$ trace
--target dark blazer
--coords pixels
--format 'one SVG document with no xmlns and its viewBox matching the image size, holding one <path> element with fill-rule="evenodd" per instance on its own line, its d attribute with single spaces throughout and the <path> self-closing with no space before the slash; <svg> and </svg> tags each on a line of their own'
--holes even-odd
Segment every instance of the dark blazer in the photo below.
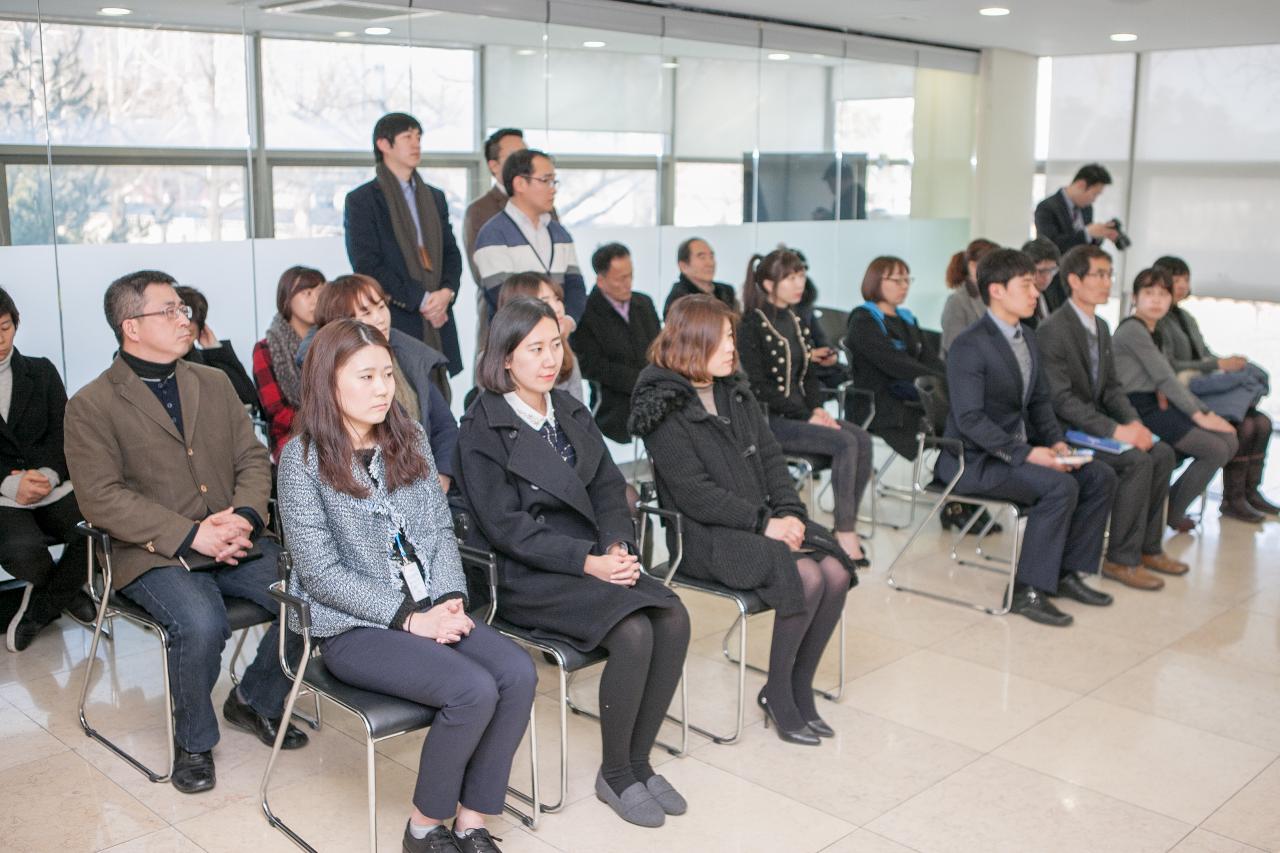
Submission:
<svg viewBox="0 0 1280 853">
<path fill-rule="evenodd" d="M 673 303 L 684 296 L 695 295 L 707 295 L 690 280 L 683 273 L 673 285 L 665 301 L 663 314 L 664 318 L 669 311 Z M 737 311 L 736 296 L 733 286 L 722 282 L 713 282 L 712 289 L 712 295 L 732 310 Z"/>
<path fill-rule="evenodd" d="M 1075 229 L 1065 197 L 1061 189 L 1040 202 L 1035 209 L 1034 218 L 1037 236 L 1047 237 L 1064 253 L 1074 246 L 1100 242 Z M 1086 226 L 1093 222 L 1093 210 L 1091 205 L 1081 209 L 1083 221 Z"/>
<path fill-rule="evenodd" d="M 1038 328 L 1036 336 L 1044 362 L 1044 371 L 1048 379 L 1054 412 L 1059 420 L 1068 427 L 1101 437 L 1111 437 L 1117 425 L 1139 420 L 1138 414 L 1128 399 L 1117 377 L 1108 324 L 1099 317 L 1097 321 L 1099 344 L 1099 382 L 1095 385 L 1091 377 L 1088 334 L 1071 307 L 1066 306 L 1050 315 Z"/>
<path fill-rule="evenodd" d="M 418 311 L 426 291 L 410 278 L 393 230 L 388 204 L 377 182 L 373 180 L 351 191 L 345 198 L 344 225 L 347 252 L 353 271 L 376 278 L 388 295 L 393 327 L 422 340 L 424 319 Z M 441 265 L 439 286 L 451 289 L 456 297 L 460 289 L 462 258 L 450 225 L 446 198 L 443 192 L 434 186 L 426 185 L 436 204 L 442 228 L 443 257 L 432 261 Z M 440 330 L 442 349 L 448 361 L 450 375 L 457 375 L 462 369 L 457 329 L 451 305 L 446 324 Z"/>
<path fill-rule="evenodd" d="M 876 413 L 869 426 L 869 431 L 880 436 L 901 455 L 913 460 L 917 451 L 916 437 L 922 410 L 890 390 L 900 383 L 910 387 L 916 377 L 928 375 L 943 377 L 947 368 L 927 342 L 918 326 L 901 318 L 896 322 L 887 317 L 884 329 L 866 307 L 858 307 L 850 313 L 844 342 L 851 355 L 850 364 L 854 386 L 874 393 Z M 895 347 L 890 333 L 894 329 L 902 332 L 903 350 Z M 855 417 L 860 421 L 866 412 L 859 414 L 855 405 Z"/>
<path fill-rule="evenodd" d="M 586 407 L 563 391 L 551 391 L 557 423 L 577 453 L 576 467 L 570 468 L 548 441 L 519 418 L 501 395 L 486 390 L 478 395 L 461 421 L 455 477 L 474 523 L 474 543 L 495 550 L 498 560 L 498 616 L 543 637 L 564 641 L 583 651 L 594 649 L 609 630 L 628 614 L 645 607 L 679 606 L 676 596 L 655 579 L 643 574 L 636 586 L 628 588 L 605 582 L 584 573 L 585 557 L 602 554 L 612 545 L 622 541 L 634 550 L 634 529 L 625 491 L 625 483 Z"/>
<path fill-rule="evenodd" d="M 109 368 L 78 391 L 67 404 L 65 427 L 67 457 L 78 502 L 86 520 L 110 534 L 113 540 L 113 584 L 119 590 L 153 567 L 174 565 L 196 522 L 228 507 L 251 509 L 265 520 L 273 476 L 267 450 L 257 439 L 250 419 L 224 372 L 179 360 L 175 366 L 185 432 L 180 434 L 154 393 L 146 387 L 121 356 Z"/>
<path fill-rule="evenodd" d="M 782 453 L 746 380 L 737 375 L 714 382 L 717 416 L 708 413 L 688 379 L 664 368 L 650 366 L 642 372 L 633 396 L 631 431 L 642 438 L 654 463 L 660 504 L 683 515 L 684 552 L 679 572 L 695 578 L 711 579 L 735 589 L 752 590 L 783 616 L 804 610 L 804 601 L 794 556 L 783 542 L 764 537 L 763 531 L 770 518 L 792 516 L 806 521 L 806 542 L 846 563 L 854 584 L 857 576 L 829 532 L 809 520 L 793 485 Z M 668 546 L 674 554 L 674 528 L 667 526 Z"/>
<path fill-rule="evenodd" d="M 45 468 L 53 469 L 63 482 L 70 478 L 64 453 L 63 421 L 67 398 L 63 383 L 54 365 L 46 358 L 25 357 L 15 349 L 11 355 L 12 393 L 8 418 L 0 418 L 0 480 L 12 471 Z"/>
<path fill-rule="evenodd" d="M 660 323 L 652 301 L 647 295 L 635 292 L 631 296 L 628 319 L 624 321 L 597 285 L 589 294 L 582 319 L 570 338 L 584 378 L 598 384 L 601 396 L 596 421 L 604 435 L 616 442 L 627 443 L 631 438 L 627 430 L 627 420 L 630 414 L 632 390 L 641 371 L 648 364 L 647 349 L 660 332 Z M 592 388 L 592 406 L 596 401 L 596 390 Z"/>
<path fill-rule="evenodd" d="M 945 436 L 963 441 L 966 473 L 956 487 L 962 492 L 980 494 L 1004 482 L 1012 466 L 1023 465 L 1033 446 L 1049 446 L 1063 440 L 1062 430 L 1054 414 L 1048 382 L 1034 332 L 1022 327 L 1032 359 L 1032 389 L 1026 395 L 1017 361 L 1010 346 L 989 314 L 958 335 L 949 349 L 946 362 L 950 404 Z M 948 450 L 940 454 L 934 470 L 941 479 L 948 480 L 958 471 L 958 461 Z M 1016 438 L 1018 423 L 1025 425 L 1027 442 Z"/>
</svg>

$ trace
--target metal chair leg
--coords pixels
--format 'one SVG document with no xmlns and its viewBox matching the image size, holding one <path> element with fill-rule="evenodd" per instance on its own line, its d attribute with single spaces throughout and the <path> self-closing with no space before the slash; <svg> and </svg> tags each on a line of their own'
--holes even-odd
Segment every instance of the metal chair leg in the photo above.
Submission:
<svg viewBox="0 0 1280 853">
<path fill-rule="evenodd" d="M 371 736 L 367 736 L 366 741 L 367 776 L 368 814 L 369 853 L 377 853 L 377 815 L 376 810 L 377 806 L 376 783 L 376 757 L 375 742 Z"/>
<path fill-rule="evenodd" d="M 838 624 L 839 630 L 838 671 L 838 683 L 833 689 L 829 690 L 814 687 L 812 692 L 834 703 L 842 697 L 845 678 L 846 656 L 845 648 L 846 632 L 846 617 L 843 610 Z M 747 662 L 745 668 L 768 677 L 768 669 Z M 722 651 L 731 662 L 738 663 L 746 658 L 734 659 L 728 650 L 727 635 L 722 645 Z M 745 639 L 740 646 L 745 649 Z"/>
</svg>

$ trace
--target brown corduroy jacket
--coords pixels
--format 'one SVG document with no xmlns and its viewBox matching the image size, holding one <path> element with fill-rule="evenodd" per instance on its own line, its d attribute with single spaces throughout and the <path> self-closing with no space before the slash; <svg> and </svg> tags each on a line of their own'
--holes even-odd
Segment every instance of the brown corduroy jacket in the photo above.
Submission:
<svg viewBox="0 0 1280 853">
<path fill-rule="evenodd" d="M 82 515 L 91 523 L 113 537 L 113 587 L 121 589 L 152 568 L 180 564 L 176 556 L 196 523 L 212 513 L 231 507 L 253 509 L 262 520 L 267 518 L 272 472 L 267 450 L 256 437 L 250 419 L 226 375 L 219 370 L 178 360 L 176 368 L 185 437 L 178 431 L 154 394 L 119 356 L 109 368 L 75 394 L 67 404 L 65 423 L 65 451 Z"/>
</svg>

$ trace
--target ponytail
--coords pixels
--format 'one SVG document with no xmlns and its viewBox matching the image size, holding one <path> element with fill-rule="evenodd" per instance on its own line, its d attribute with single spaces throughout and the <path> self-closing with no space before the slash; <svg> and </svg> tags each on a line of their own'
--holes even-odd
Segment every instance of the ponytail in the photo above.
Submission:
<svg viewBox="0 0 1280 853">
<path fill-rule="evenodd" d="M 746 311 L 762 309 L 769 305 L 769 295 L 762 284 L 766 280 L 777 282 L 796 272 L 807 273 L 807 265 L 796 252 L 785 248 L 772 250 L 768 255 L 753 254 L 748 262 L 747 273 L 742 292 L 743 302 Z"/>
<path fill-rule="evenodd" d="M 983 238 L 977 238 L 970 242 L 963 251 L 953 255 L 948 265 L 945 276 L 948 287 L 954 289 L 964 284 L 970 295 L 975 298 L 979 296 L 976 282 L 969 280 L 969 264 L 978 264 L 987 254 L 1001 247 L 993 241 Z"/>
<path fill-rule="evenodd" d="M 946 269 L 945 278 L 946 285 L 950 289 L 954 289 L 962 285 L 967 277 L 967 265 L 965 259 L 965 252 L 961 251 L 954 254 L 951 258 Z"/>
</svg>

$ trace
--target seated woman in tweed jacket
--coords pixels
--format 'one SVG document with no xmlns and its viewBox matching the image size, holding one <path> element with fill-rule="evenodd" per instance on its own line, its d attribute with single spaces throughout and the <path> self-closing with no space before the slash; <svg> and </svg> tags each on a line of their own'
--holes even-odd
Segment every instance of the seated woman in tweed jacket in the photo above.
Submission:
<svg viewBox="0 0 1280 853">
<path fill-rule="evenodd" d="M 466 586 L 447 505 L 424 432 L 396 402 L 390 345 L 377 329 L 350 319 L 330 322 L 316 334 L 304 364 L 298 434 L 285 445 L 279 467 L 280 510 L 294 565 L 290 591 L 311 603 L 314 635 L 320 638 L 326 665 L 341 680 L 362 689 L 392 695 L 440 709 L 425 740 L 403 848 L 411 853 L 487 853 L 498 850 L 484 826 L 485 817 L 502 811 L 513 754 L 523 736 L 536 686 L 536 674 L 528 655 L 488 626 L 474 623 L 466 613 Z"/>
</svg>

